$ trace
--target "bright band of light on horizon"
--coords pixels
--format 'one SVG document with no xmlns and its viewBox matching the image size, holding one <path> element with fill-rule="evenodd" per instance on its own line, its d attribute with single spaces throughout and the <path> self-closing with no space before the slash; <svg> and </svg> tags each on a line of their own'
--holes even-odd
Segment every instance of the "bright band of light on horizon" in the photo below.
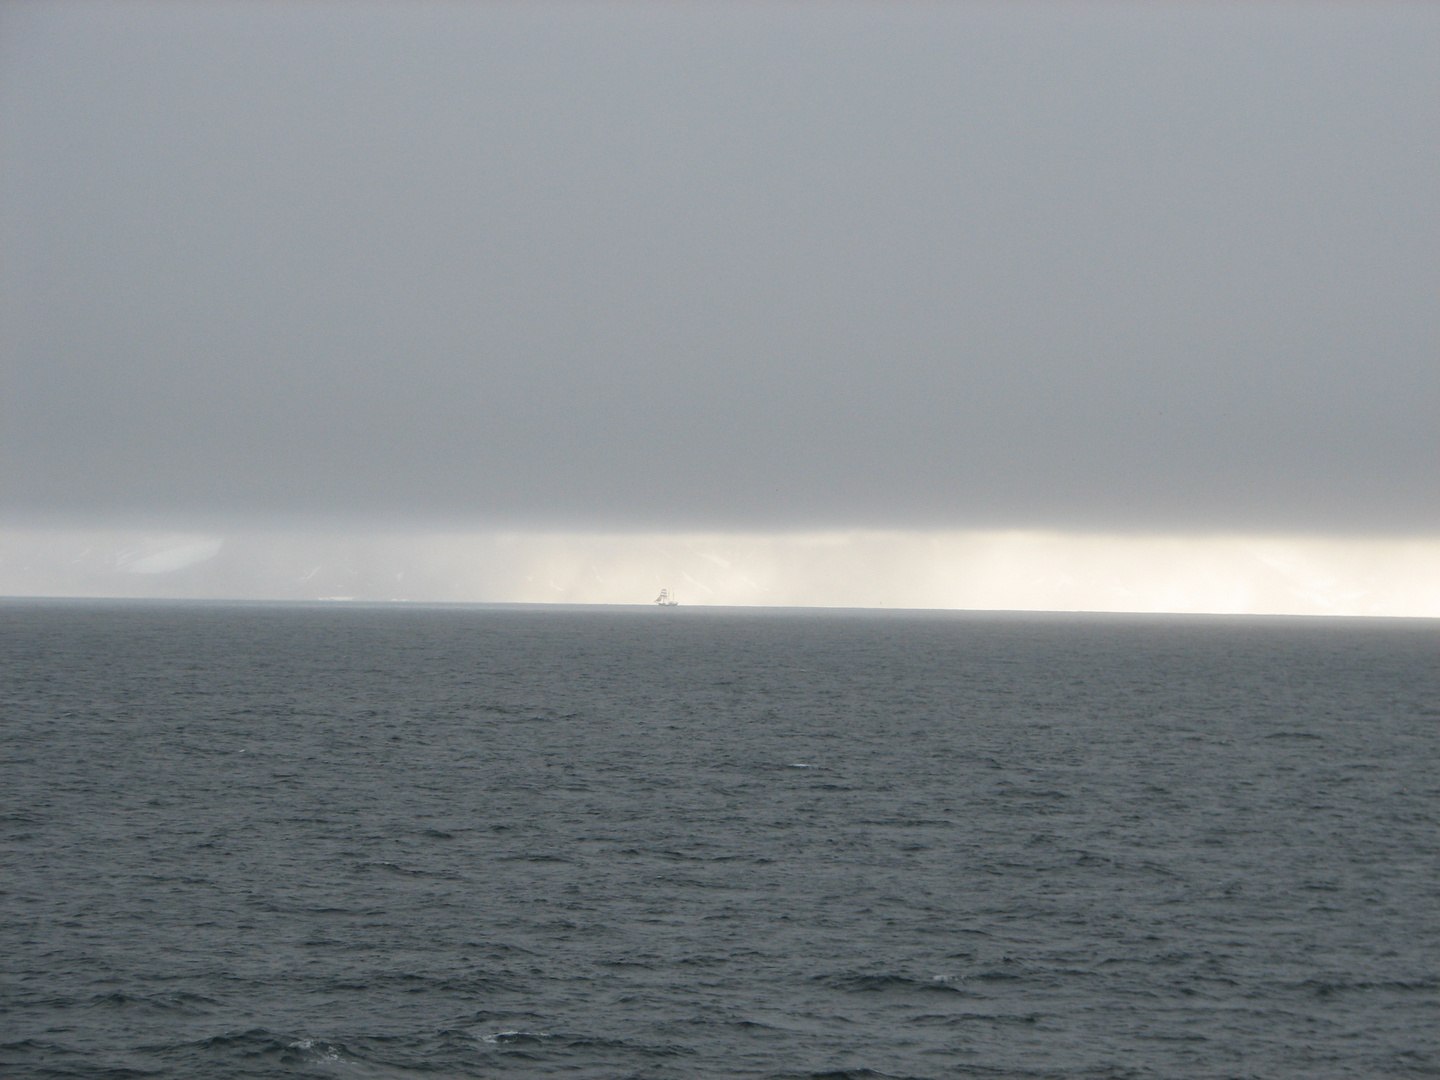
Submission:
<svg viewBox="0 0 1440 1080">
<path fill-rule="evenodd" d="M 1440 617 L 1440 540 L 1253 536 L 1150 536 L 1021 531 L 843 531 L 782 534 L 702 533 L 573 534 L 504 532 L 432 533 L 252 532 L 225 536 L 136 530 L 0 528 L 0 595 L 13 596 L 599 604 L 647 604 L 665 587 L 684 605 Z"/>
</svg>

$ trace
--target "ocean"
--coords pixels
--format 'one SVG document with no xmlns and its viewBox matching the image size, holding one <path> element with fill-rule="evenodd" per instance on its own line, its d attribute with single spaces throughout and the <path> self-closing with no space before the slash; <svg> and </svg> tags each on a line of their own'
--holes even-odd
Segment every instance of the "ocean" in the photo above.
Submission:
<svg viewBox="0 0 1440 1080">
<path fill-rule="evenodd" d="M 0 1075 L 30 1078 L 507 1077 L 642 1078 L 1373 1078 L 1440 1077 L 1440 623 L 1420 621 L 953 613 L 8 601 L 0 602 Z"/>
</svg>

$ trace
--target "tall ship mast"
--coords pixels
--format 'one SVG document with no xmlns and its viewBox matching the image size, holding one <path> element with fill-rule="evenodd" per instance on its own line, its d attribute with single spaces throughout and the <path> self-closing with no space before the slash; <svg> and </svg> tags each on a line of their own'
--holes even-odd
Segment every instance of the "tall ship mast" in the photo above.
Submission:
<svg viewBox="0 0 1440 1080">
<path fill-rule="evenodd" d="M 678 602 L 674 596 L 667 588 L 662 588 L 659 595 L 654 602 L 657 606 L 677 606 Z"/>
</svg>

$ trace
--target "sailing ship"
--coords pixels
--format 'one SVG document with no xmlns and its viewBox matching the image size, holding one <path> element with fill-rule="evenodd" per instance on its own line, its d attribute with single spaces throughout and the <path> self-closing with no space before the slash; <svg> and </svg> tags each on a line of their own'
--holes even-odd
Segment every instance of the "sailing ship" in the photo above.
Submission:
<svg viewBox="0 0 1440 1080">
<path fill-rule="evenodd" d="M 679 603 L 674 596 L 667 588 L 662 588 L 654 603 L 660 606 L 675 606 Z"/>
</svg>

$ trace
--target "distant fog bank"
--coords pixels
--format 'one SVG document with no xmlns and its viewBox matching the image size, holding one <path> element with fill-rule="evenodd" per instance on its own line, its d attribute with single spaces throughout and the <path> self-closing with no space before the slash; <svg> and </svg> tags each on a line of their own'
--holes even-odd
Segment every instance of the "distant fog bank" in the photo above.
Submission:
<svg viewBox="0 0 1440 1080">
<path fill-rule="evenodd" d="M 1312 537 L 1107 535 L 1009 531 L 860 531 L 777 534 L 693 534 L 258 532 L 225 535 L 118 529 L 53 529 L 0 527 L 0 595 L 297 600 L 647 604 L 667 588 L 685 605 L 730 605 L 1440 617 L 1440 540 L 1350 540 Z"/>
</svg>

